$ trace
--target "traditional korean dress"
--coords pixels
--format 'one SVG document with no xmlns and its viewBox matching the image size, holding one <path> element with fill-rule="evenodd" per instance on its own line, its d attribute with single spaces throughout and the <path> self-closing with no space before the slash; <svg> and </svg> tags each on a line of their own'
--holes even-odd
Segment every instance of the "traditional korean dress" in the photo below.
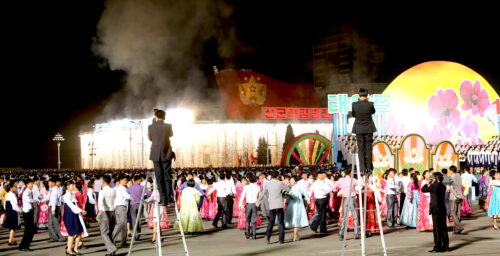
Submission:
<svg viewBox="0 0 500 256">
<path fill-rule="evenodd" d="M 432 217 L 429 213 L 430 201 L 430 193 L 426 192 L 426 193 L 421 192 L 421 189 L 423 185 L 427 184 L 427 181 L 423 178 L 420 183 L 419 196 L 418 214 L 417 219 L 417 227 L 416 225 L 417 230 L 422 231 L 429 230 L 433 230 L 433 226 Z"/>
<path fill-rule="evenodd" d="M 38 228 L 43 230 L 48 229 L 48 223 L 50 211 L 49 210 L 49 201 L 45 201 L 47 202 L 40 203 L 39 207 L 40 209 L 38 218 L 38 222 L 37 224 Z M 45 187 L 46 186 L 42 186 L 42 188 L 40 191 L 40 195 L 43 199 L 44 198 L 48 196 L 49 192 Z"/>
<path fill-rule="evenodd" d="M 82 209 L 78 206 L 78 202 L 74 194 L 70 192 L 65 192 L 67 193 L 63 196 L 64 208 L 64 213 L 63 220 L 66 231 L 69 236 L 73 236 L 79 234 L 83 234 L 84 237 L 88 236 L 83 220 L 81 213 Z"/>
<path fill-rule="evenodd" d="M 182 207 L 180 211 L 180 223 L 182 226 L 184 232 L 198 232 L 203 230 L 203 224 L 198 209 L 198 204 L 200 199 L 201 193 L 193 187 L 188 187 L 183 190 L 181 198 L 180 197 Z M 174 225 L 174 229 L 180 229 L 178 220 Z"/>
<path fill-rule="evenodd" d="M 302 187 L 302 186 L 295 185 L 291 189 L 287 196 L 287 204 L 285 214 L 285 228 L 293 228 L 297 227 L 300 228 L 309 226 L 307 213 L 304 205 L 303 196 L 309 201 L 309 197 Z"/>
<path fill-rule="evenodd" d="M 409 227 L 415 228 L 417 227 L 419 199 L 419 187 L 416 187 L 414 183 L 410 182 L 408 186 L 407 196 L 402 209 L 400 220 L 400 224 Z"/>
<path fill-rule="evenodd" d="M 19 217 L 19 213 L 21 212 L 21 208 L 19 207 L 18 200 L 17 196 L 12 192 L 8 192 L 6 196 L 4 207 L 6 211 L 5 228 L 9 230 L 17 230 L 20 228 Z"/>
<path fill-rule="evenodd" d="M 491 193 L 489 203 L 488 210 L 488 214 L 491 218 L 496 219 L 500 219 L 500 180 L 492 180 L 489 185 L 491 189 Z"/>
</svg>

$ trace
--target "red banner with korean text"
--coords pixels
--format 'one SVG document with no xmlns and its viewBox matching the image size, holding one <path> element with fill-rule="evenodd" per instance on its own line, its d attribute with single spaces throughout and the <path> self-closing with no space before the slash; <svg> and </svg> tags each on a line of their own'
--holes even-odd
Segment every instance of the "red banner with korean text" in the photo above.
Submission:
<svg viewBox="0 0 500 256">
<path fill-rule="evenodd" d="M 293 84 L 275 80 L 267 76 L 252 71 L 238 70 L 222 70 L 215 75 L 216 80 L 227 117 L 234 120 L 257 120 L 263 118 L 263 107 L 283 107 L 293 109 L 291 115 L 306 116 L 321 116 L 320 112 L 316 114 L 301 112 L 305 108 L 322 108 L 321 99 L 312 84 Z M 288 115 L 286 113 L 280 113 L 280 117 Z"/>
<path fill-rule="evenodd" d="M 328 108 L 297 108 L 275 107 L 267 107 L 263 109 L 263 118 L 267 120 L 332 120 L 332 114 L 328 114 Z"/>
</svg>

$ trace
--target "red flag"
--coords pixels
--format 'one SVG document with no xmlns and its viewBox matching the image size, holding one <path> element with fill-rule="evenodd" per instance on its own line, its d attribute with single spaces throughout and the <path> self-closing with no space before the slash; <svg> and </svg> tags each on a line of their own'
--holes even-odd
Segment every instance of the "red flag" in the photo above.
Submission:
<svg viewBox="0 0 500 256">
<path fill-rule="evenodd" d="M 251 164 L 256 164 L 256 159 L 253 155 L 253 154 L 254 153 L 250 154 Z"/>
<path fill-rule="evenodd" d="M 225 106 L 226 116 L 231 119 L 241 119 L 252 120 L 263 119 L 262 107 L 322 107 L 320 98 L 312 84 L 293 84 L 275 80 L 267 76 L 250 71 L 222 70 L 216 74 L 216 79 L 221 97 Z"/>
<path fill-rule="evenodd" d="M 242 162 L 241 161 L 241 157 L 237 152 L 237 158 L 238 166 L 241 166 Z"/>
</svg>

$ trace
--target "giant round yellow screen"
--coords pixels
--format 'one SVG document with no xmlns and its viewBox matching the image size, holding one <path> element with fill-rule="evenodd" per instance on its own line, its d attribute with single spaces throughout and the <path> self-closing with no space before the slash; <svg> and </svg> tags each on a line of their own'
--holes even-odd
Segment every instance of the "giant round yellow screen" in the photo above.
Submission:
<svg viewBox="0 0 500 256">
<path fill-rule="evenodd" d="M 414 66 L 401 74 L 385 89 L 384 94 L 390 95 L 391 103 L 391 111 L 387 120 L 386 129 L 388 134 L 401 135 L 416 133 L 423 135 L 427 141 L 434 144 L 444 140 L 450 140 L 462 144 L 480 144 L 498 134 L 498 117 L 496 111 L 496 107 L 493 103 L 498 97 L 497 93 L 483 77 L 471 69 L 458 63 L 443 61 L 431 61 Z"/>
</svg>

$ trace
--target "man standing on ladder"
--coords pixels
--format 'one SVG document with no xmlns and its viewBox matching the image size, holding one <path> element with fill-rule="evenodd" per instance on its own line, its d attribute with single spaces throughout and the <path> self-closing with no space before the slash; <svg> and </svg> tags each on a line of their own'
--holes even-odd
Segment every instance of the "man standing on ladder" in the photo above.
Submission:
<svg viewBox="0 0 500 256">
<path fill-rule="evenodd" d="M 170 139 L 173 135 L 172 125 L 164 122 L 165 118 L 165 111 L 157 109 L 154 109 L 154 115 L 153 124 L 148 126 L 148 138 L 152 142 L 150 154 L 150 160 L 153 161 L 155 176 L 160 196 L 160 204 L 165 206 L 169 203 L 174 203 L 173 196 L 171 163 L 176 157 L 173 151 L 170 143 Z"/>
<path fill-rule="evenodd" d="M 358 102 L 352 102 L 352 115 L 355 119 L 352 131 L 356 135 L 358 150 L 358 157 L 359 161 L 360 169 L 362 173 L 366 173 L 367 170 L 372 170 L 372 155 L 373 133 L 377 131 L 374 123 L 372 119 L 372 115 L 375 114 L 375 110 L 374 103 L 368 101 L 368 91 L 362 88 L 358 89 L 359 97 Z"/>
</svg>

